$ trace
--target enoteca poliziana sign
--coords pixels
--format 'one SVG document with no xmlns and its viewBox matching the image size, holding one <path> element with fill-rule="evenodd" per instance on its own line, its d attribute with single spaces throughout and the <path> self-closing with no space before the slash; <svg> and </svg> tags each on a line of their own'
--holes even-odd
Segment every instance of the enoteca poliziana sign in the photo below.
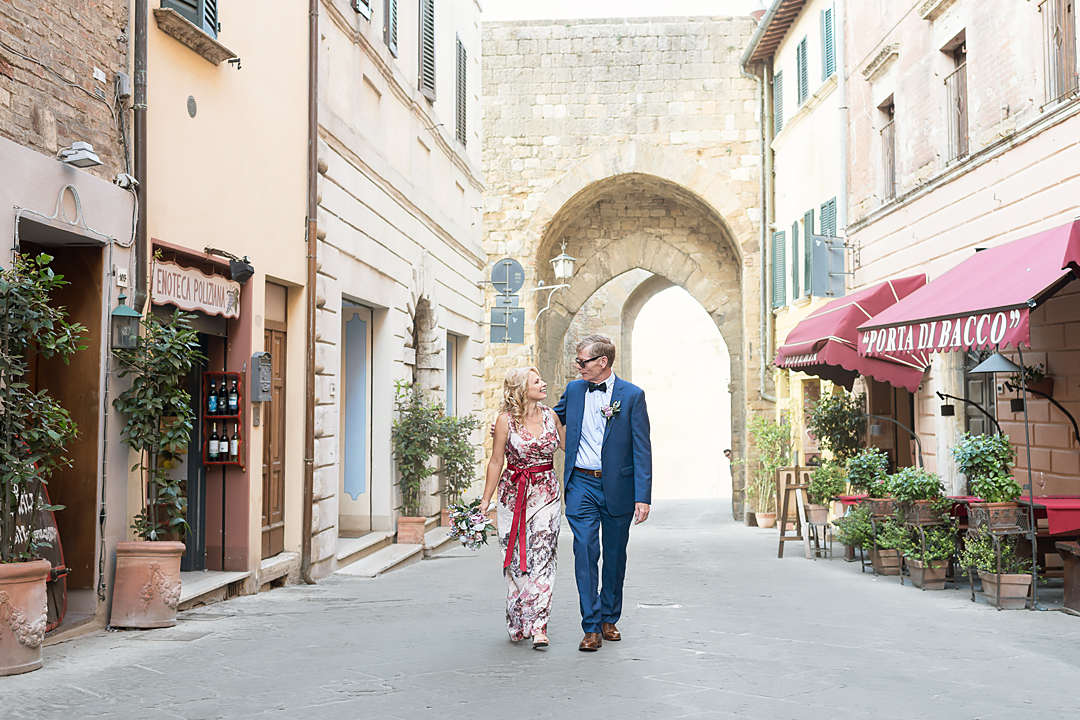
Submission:
<svg viewBox="0 0 1080 720">
<path fill-rule="evenodd" d="M 158 260 L 153 263 L 151 279 L 151 301 L 158 305 L 171 304 L 183 310 L 203 312 L 208 315 L 215 315 L 231 318 L 239 318 L 239 302 L 240 284 L 223 276 L 206 274 L 196 268 L 186 268 L 172 262 Z"/>
</svg>

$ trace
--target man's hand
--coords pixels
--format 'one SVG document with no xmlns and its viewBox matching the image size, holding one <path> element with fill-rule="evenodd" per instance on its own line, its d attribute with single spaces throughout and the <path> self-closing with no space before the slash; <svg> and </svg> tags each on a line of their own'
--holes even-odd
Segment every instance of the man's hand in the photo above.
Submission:
<svg viewBox="0 0 1080 720">
<path fill-rule="evenodd" d="M 646 521 L 650 512 L 650 505 L 646 503 L 635 503 L 634 522 L 635 525 Z"/>
</svg>

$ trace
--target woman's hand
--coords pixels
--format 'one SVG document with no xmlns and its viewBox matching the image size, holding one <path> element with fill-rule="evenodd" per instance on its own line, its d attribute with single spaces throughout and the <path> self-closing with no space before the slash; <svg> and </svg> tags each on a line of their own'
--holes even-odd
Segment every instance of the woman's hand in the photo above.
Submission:
<svg viewBox="0 0 1080 720">
<path fill-rule="evenodd" d="M 486 516 L 489 508 L 489 500 L 482 500 L 480 506 L 480 512 Z"/>
</svg>

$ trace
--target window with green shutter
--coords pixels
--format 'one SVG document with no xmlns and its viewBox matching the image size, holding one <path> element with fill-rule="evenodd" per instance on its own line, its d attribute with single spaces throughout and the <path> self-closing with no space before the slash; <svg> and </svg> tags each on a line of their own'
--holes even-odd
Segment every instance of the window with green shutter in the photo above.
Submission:
<svg viewBox="0 0 1080 720">
<path fill-rule="evenodd" d="M 372 12 L 371 0 L 352 0 L 352 9 L 366 19 L 371 20 Z"/>
<path fill-rule="evenodd" d="M 804 294 L 809 295 L 811 291 L 813 259 L 814 212 L 813 208 L 804 213 L 803 226 L 804 237 L 803 240 L 803 258 Z"/>
<path fill-rule="evenodd" d="M 784 122 L 783 109 L 783 73 L 781 71 L 774 73 L 773 84 L 773 102 L 774 124 L 774 134 L 778 134 L 782 130 Z"/>
<path fill-rule="evenodd" d="M 820 234 L 829 237 L 836 237 L 837 231 L 836 204 L 836 199 L 834 198 L 820 206 Z"/>
<path fill-rule="evenodd" d="M 807 39 L 805 36 L 799 43 L 796 51 L 797 73 L 797 99 L 798 105 L 802 105 L 806 100 L 808 96 L 808 75 L 807 52 Z"/>
<path fill-rule="evenodd" d="M 457 37 L 456 105 L 456 137 L 463 145 L 467 145 L 467 55 L 466 50 L 461 40 Z"/>
<path fill-rule="evenodd" d="M 822 53 L 822 81 L 826 80 L 834 74 L 836 70 L 835 47 L 834 16 L 833 8 L 825 8 L 821 13 Z"/>
<path fill-rule="evenodd" d="M 214 38 L 216 38 L 220 30 L 218 18 L 218 0 L 161 0 L 161 7 L 172 9 Z"/>
<path fill-rule="evenodd" d="M 782 230 L 773 233 L 772 242 L 772 304 L 773 308 L 783 307 L 786 303 L 786 288 L 785 284 L 786 272 L 785 253 L 786 255 L 785 234 Z"/>
<path fill-rule="evenodd" d="M 418 85 L 421 92 L 428 100 L 434 102 L 436 95 L 435 48 L 435 0 L 420 0 L 419 55 L 419 70 Z"/>
<path fill-rule="evenodd" d="M 792 299 L 800 297 L 800 290 L 799 292 L 800 280 L 799 228 L 797 220 L 792 226 L 791 249 L 791 270 L 792 292 Z"/>
<path fill-rule="evenodd" d="M 392 55 L 397 58 L 398 52 L 398 17 L 397 0 L 384 0 L 384 40 Z"/>
</svg>

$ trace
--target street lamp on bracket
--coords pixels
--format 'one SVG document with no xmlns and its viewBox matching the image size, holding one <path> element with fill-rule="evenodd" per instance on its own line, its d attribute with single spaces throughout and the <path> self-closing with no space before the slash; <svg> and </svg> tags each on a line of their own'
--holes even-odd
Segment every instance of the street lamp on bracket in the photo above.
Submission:
<svg viewBox="0 0 1080 720">
<path fill-rule="evenodd" d="M 553 270 L 553 274 L 558 284 L 547 286 L 541 279 L 538 283 L 538 287 L 533 289 L 534 292 L 543 291 L 549 291 L 546 304 L 537 314 L 536 319 L 537 323 L 541 315 L 550 308 L 552 298 L 556 290 L 569 287 L 569 280 L 573 277 L 576 259 L 566 253 L 566 242 L 564 239 L 561 243 L 561 253 L 550 260 Z"/>
</svg>

